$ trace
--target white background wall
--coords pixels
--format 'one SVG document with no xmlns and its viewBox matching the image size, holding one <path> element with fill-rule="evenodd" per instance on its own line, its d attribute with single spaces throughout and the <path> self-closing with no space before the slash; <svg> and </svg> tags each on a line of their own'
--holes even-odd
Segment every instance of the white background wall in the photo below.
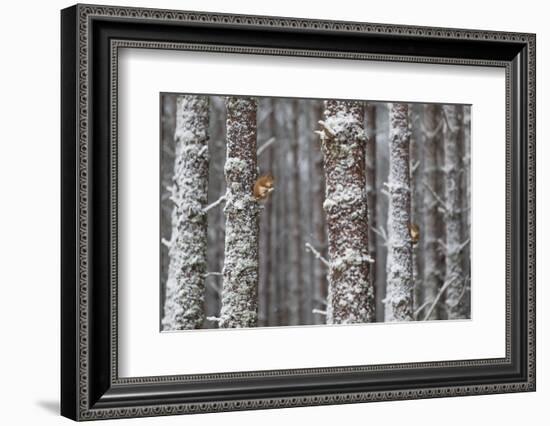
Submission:
<svg viewBox="0 0 550 426">
<path fill-rule="evenodd" d="M 0 260 L 0 417 L 2 424 L 68 424 L 68 420 L 58 416 L 59 390 L 59 203 L 59 31 L 59 9 L 71 5 L 68 1 L 55 0 L 46 2 L 13 0 L 2 4 L 0 84 Z M 550 301 L 546 283 L 550 277 L 550 240 L 548 221 L 550 206 L 547 189 L 550 183 L 548 128 L 543 125 L 550 114 L 548 83 L 550 76 L 550 30 L 543 1 L 476 1 L 464 0 L 455 2 L 394 0 L 388 1 L 317 0 L 313 1 L 279 0 L 266 1 L 242 0 L 153 0 L 113 1 L 103 0 L 104 4 L 242 13 L 422 25 L 533 32 L 537 33 L 538 181 L 538 386 L 537 393 L 487 396 L 246 412 L 149 419 L 119 420 L 120 424 L 135 424 L 240 425 L 382 423 L 390 425 L 405 421 L 409 425 L 473 425 L 484 421 L 494 425 L 547 424 L 550 395 L 550 376 L 548 343 L 550 339 L 550 316 L 545 309 Z"/>
</svg>

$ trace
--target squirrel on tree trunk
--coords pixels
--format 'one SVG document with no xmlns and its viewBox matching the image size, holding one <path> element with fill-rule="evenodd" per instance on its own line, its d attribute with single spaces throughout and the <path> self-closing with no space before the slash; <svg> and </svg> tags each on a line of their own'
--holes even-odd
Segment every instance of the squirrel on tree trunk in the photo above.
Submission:
<svg viewBox="0 0 550 426">
<path fill-rule="evenodd" d="M 254 197 L 258 200 L 265 200 L 268 196 L 274 189 L 274 179 L 272 175 L 268 174 L 269 175 L 264 175 L 258 178 L 255 183 L 253 189 Z"/>
</svg>

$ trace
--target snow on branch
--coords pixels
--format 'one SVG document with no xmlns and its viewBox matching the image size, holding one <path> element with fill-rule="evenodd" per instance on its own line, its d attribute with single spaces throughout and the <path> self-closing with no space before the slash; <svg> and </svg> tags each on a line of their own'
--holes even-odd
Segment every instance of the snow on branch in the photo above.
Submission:
<svg viewBox="0 0 550 426">
<path fill-rule="evenodd" d="M 328 260 L 322 256 L 320 252 L 317 250 L 309 243 L 309 242 L 305 244 L 306 250 L 307 251 L 311 252 L 315 257 L 316 258 L 328 267 L 330 266 L 330 264 Z"/>
<path fill-rule="evenodd" d="M 444 283 L 441 287 L 438 293 L 432 303 L 429 309 L 423 319 L 423 321 L 427 321 L 431 315 L 433 311 L 439 302 L 440 299 L 448 287 L 455 281 L 460 278 L 458 275 L 453 275 L 454 270 L 452 271 L 451 272 L 451 278 Z"/>
<path fill-rule="evenodd" d="M 414 176 L 414 175 L 418 168 L 420 164 L 420 161 L 418 161 L 412 165 L 411 168 L 410 175 L 413 176 Z"/>
<path fill-rule="evenodd" d="M 324 131 L 328 134 L 330 138 L 334 138 L 336 135 L 336 133 L 331 127 L 327 125 L 327 123 L 322 120 L 319 120 L 318 122 L 322 127 Z"/>
<path fill-rule="evenodd" d="M 429 300 L 425 302 L 419 307 L 417 309 L 414 313 L 413 315 L 416 320 L 417 318 L 420 313 L 425 307 L 429 305 L 434 301 L 431 300 Z"/>
<path fill-rule="evenodd" d="M 275 137 L 271 137 L 271 138 L 261 145 L 257 150 L 257 156 L 259 156 L 275 142 L 276 142 L 276 138 Z"/>
<path fill-rule="evenodd" d="M 443 125 L 445 124 L 446 118 L 445 116 L 445 121 L 441 119 L 435 129 L 431 131 L 427 129 L 426 128 L 422 122 L 421 127 L 422 130 L 425 134 L 427 138 L 431 139 L 435 137 L 439 133 L 443 130 Z"/>
<path fill-rule="evenodd" d="M 217 200 L 209 205 L 203 209 L 203 212 L 207 213 L 207 212 L 216 207 L 222 203 L 226 201 L 226 196 L 225 194 L 221 196 Z M 257 156 L 259 156 L 265 151 L 275 142 L 276 142 L 276 138 L 272 137 L 263 144 L 257 150 Z M 273 190 L 271 188 L 270 192 Z"/>
<path fill-rule="evenodd" d="M 387 234 L 383 227 L 381 227 L 378 229 L 371 226 L 370 229 L 376 234 L 382 238 L 384 242 L 384 244 L 386 247 L 388 243 L 388 239 Z"/>
<path fill-rule="evenodd" d="M 329 140 L 335 138 L 336 134 L 336 133 L 325 121 L 321 120 L 317 122 L 321 125 L 322 129 L 323 130 L 315 130 L 314 133 L 318 134 L 322 142 L 324 140 Z"/>
<path fill-rule="evenodd" d="M 203 209 L 203 212 L 207 213 L 210 210 L 224 202 L 225 202 L 226 198 L 226 196 L 225 194 L 220 197 L 220 198 Z"/>
<path fill-rule="evenodd" d="M 423 181 L 423 185 L 427 188 L 434 198 L 440 205 L 445 211 L 447 211 L 447 207 L 444 201 L 429 184 L 425 181 Z"/>
<path fill-rule="evenodd" d="M 328 301 L 325 299 L 319 298 L 315 298 L 315 302 L 322 305 L 326 307 L 327 305 L 328 307 Z"/>
<path fill-rule="evenodd" d="M 327 314 L 326 310 L 322 310 L 314 308 L 313 310 L 312 308 L 312 313 L 315 314 L 319 314 L 324 316 L 328 315 Z"/>
</svg>

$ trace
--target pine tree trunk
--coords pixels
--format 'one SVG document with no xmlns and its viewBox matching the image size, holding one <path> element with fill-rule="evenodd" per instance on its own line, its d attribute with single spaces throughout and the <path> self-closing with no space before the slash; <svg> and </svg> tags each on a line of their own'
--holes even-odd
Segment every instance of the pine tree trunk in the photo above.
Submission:
<svg viewBox="0 0 550 426">
<path fill-rule="evenodd" d="M 368 211 L 369 239 L 369 254 L 372 259 L 377 259 L 376 253 L 377 239 L 377 234 L 372 230 L 377 228 L 377 199 L 376 176 L 376 120 L 376 108 L 375 104 L 367 104 L 365 110 L 365 126 L 368 138 L 366 144 L 366 152 L 365 156 L 366 164 L 366 183 Z M 370 279 L 376 294 L 376 265 L 370 267 Z"/>
<path fill-rule="evenodd" d="M 207 202 L 208 180 L 208 121 L 209 103 L 207 97 L 195 96 L 178 96 L 177 101 L 177 119 L 175 135 L 176 146 L 172 194 L 171 198 L 175 204 L 172 219 L 172 233 L 169 252 L 170 260 L 169 264 L 163 322 L 163 330 L 177 330 L 201 328 L 204 322 L 205 276 L 207 265 L 207 217 L 203 210 Z"/>
<path fill-rule="evenodd" d="M 316 128 L 316 123 L 311 114 L 313 101 L 309 100 L 299 100 L 297 103 L 297 116 L 296 133 L 298 142 L 299 174 L 300 195 L 299 198 L 300 220 L 302 232 L 300 242 L 300 254 L 302 273 L 302 283 L 301 324 L 306 325 L 314 324 L 314 315 L 311 311 L 315 308 L 314 297 L 314 268 L 317 260 L 306 251 L 305 243 L 310 241 L 314 234 L 312 213 L 313 203 L 313 196 L 312 185 L 313 179 L 317 178 L 314 174 L 313 167 L 312 146 L 314 142 L 313 139 L 317 139 L 315 134 L 310 130 Z"/>
<path fill-rule="evenodd" d="M 389 196 L 388 231 L 387 284 L 385 300 L 385 322 L 413 320 L 413 281 L 412 244 L 409 232 L 410 218 L 410 177 L 409 152 L 410 132 L 408 128 L 408 106 L 404 104 L 392 104 L 390 111 L 390 167 L 388 187 Z"/>
<path fill-rule="evenodd" d="M 289 325 L 297 325 L 301 324 L 303 319 L 301 310 L 303 305 L 304 284 L 302 272 L 302 263 L 301 259 L 304 249 L 302 242 L 302 219 L 300 210 L 301 196 L 299 155 L 298 113 L 297 101 L 293 100 L 287 100 L 287 124 L 289 128 L 290 156 L 291 157 L 290 166 L 291 174 L 290 209 L 289 213 L 291 221 L 291 241 L 292 249 L 291 266 L 292 274 L 289 284 Z"/>
<path fill-rule="evenodd" d="M 256 125 L 256 101 L 251 98 L 228 97 L 226 101 L 227 113 L 227 154 L 225 167 L 226 187 L 226 199 L 224 211 L 226 217 L 225 238 L 225 259 L 223 271 L 222 305 L 219 326 L 225 328 L 256 327 L 258 314 L 257 286 L 258 282 L 258 258 L 259 206 L 253 195 L 253 187 L 257 177 L 256 138 L 257 134 Z"/>
<path fill-rule="evenodd" d="M 208 204 L 215 202 L 219 197 L 225 193 L 225 184 L 223 176 L 223 169 L 225 161 L 225 103 L 223 97 L 210 96 L 210 133 L 209 142 L 210 162 L 209 167 Z M 223 266 L 223 247 L 224 243 L 223 212 L 222 205 L 208 210 L 208 272 L 221 273 Z M 222 277 L 216 274 L 206 276 L 206 292 L 205 309 L 207 318 L 216 316 L 220 313 Z M 217 328 L 217 322 L 207 321 L 204 327 Z"/>
<path fill-rule="evenodd" d="M 462 224 L 462 241 L 465 242 L 471 238 L 470 232 L 471 204 L 471 133 L 470 125 L 471 121 L 471 106 L 463 106 L 463 126 L 462 141 L 463 175 L 462 208 L 463 212 L 462 215 L 463 219 Z M 464 295 L 465 311 L 470 318 L 471 312 L 471 251 L 471 244 L 466 244 L 462 250 L 463 267 L 466 289 L 466 294 Z"/>
<path fill-rule="evenodd" d="M 445 302 L 448 319 L 466 318 L 467 314 L 465 310 L 466 304 L 464 303 L 465 287 L 461 254 L 462 246 L 462 231 L 461 226 L 462 219 L 461 212 L 462 208 L 460 195 L 461 187 L 461 165 L 460 144 L 462 121 L 462 107 L 458 105 L 446 105 L 442 107 L 446 118 L 446 123 L 444 135 L 444 159 L 445 181 L 445 201 L 446 205 L 445 212 L 446 242 L 445 265 L 446 263 L 445 284 L 447 285 Z"/>
<path fill-rule="evenodd" d="M 290 220 L 289 216 L 290 180 L 287 150 L 288 144 L 288 133 L 286 107 L 286 100 L 282 99 L 273 99 L 274 108 L 275 130 L 275 136 L 277 139 L 277 148 L 275 164 L 278 170 L 275 175 L 276 181 L 276 189 L 272 194 L 271 200 L 276 208 L 276 224 L 277 228 L 276 249 L 276 257 L 277 301 L 277 325 L 284 325 L 288 324 L 289 312 L 288 302 L 290 273 L 289 272 L 290 256 L 288 248 L 289 246 L 289 236 Z"/>
<path fill-rule="evenodd" d="M 327 324 L 363 323 L 374 321 L 374 290 L 369 278 L 369 265 L 372 260 L 369 255 L 368 246 L 368 219 L 365 172 L 365 155 L 364 108 L 362 103 L 351 101 L 337 101 L 331 100 L 325 102 L 325 128 L 321 136 L 322 148 L 326 178 L 326 193 L 324 207 L 327 216 L 328 232 L 328 248 L 330 260 L 328 305 L 327 310 Z"/>
<path fill-rule="evenodd" d="M 423 259 L 422 244 L 419 243 L 423 239 L 424 225 L 423 220 L 424 216 L 423 209 L 423 186 L 421 182 L 421 174 L 423 170 L 423 156 L 421 150 L 421 135 L 419 123 L 420 121 L 419 109 L 420 105 L 416 104 L 409 105 L 409 128 L 411 132 L 410 145 L 411 169 L 410 173 L 411 179 L 411 223 L 418 227 L 420 235 L 415 245 L 413 242 L 413 253 L 414 311 L 417 312 L 424 303 L 423 278 Z M 421 314 L 415 319 L 422 318 Z"/>
<path fill-rule="evenodd" d="M 442 127 L 440 106 L 433 104 L 425 104 L 423 116 L 424 138 L 424 183 L 426 187 L 424 194 L 424 227 L 422 240 L 424 256 L 424 301 L 431 303 L 434 302 L 441 286 L 443 277 L 440 268 L 441 261 L 438 252 L 438 246 L 440 220 L 440 206 L 432 191 L 436 191 L 438 187 L 438 175 L 440 167 L 437 157 L 438 146 L 441 142 L 440 134 Z M 439 319 L 438 309 L 434 309 L 429 319 Z"/>
</svg>

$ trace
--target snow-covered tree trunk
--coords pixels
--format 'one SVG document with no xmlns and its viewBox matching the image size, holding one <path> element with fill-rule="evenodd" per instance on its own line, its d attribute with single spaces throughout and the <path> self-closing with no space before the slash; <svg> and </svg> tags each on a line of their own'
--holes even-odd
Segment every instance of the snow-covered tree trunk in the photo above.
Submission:
<svg viewBox="0 0 550 426">
<path fill-rule="evenodd" d="M 171 189 L 171 198 L 175 205 L 172 217 L 172 235 L 169 244 L 169 264 L 164 311 L 164 317 L 162 321 L 163 330 L 172 330 L 193 329 L 202 327 L 204 320 L 205 276 L 207 265 L 207 217 L 203 209 L 207 202 L 208 180 L 208 136 L 209 104 L 208 97 L 187 95 L 177 97 L 177 117 L 175 135 L 175 159 L 173 183 Z"/>
<path fill-rule="evenodd" d="M 462 105 L 444 105 L 443 110 L 446 120 L 444 135 L 444 159 L 445 181 L 445 228 L 446 232 L 445 259 L 446 270 L 445 277 L 446 293 L 445 302 L 448 319 L 465 318 L 468 314 L 465 310 L 465 284 L 462 263 L 461 252 L 463 248 L 462 234 L 461 175 L 461 166 L 460 143 L 462 123 Z"/>
<path fill-rule="evenodd" d="M 225 236 L 225 258 L 223 272 L 222 305 L 219 326 L 223 328 L 254 327 L 257 325 L 258 309 L 257 290 L 258 282 L 258 259 L 259 205 L 253 194 L 253 187 L 257 177 L 256 138 L 257 134 L 256 123 L 257 100 L 251 98 L 230 97 L 226 98 L 227 115 L 227 149 L 225 169 L 226 185 L 226 199 L 224 211 L 226 217 Z"/>
<path fill-rule="evenodd" d="M 205 308 L 206 318 L 216 316 L 220 313 L 222 278 L 218 273 L 222 271 L 223 265 L 224 223 L 223 207 L 217 207 L 207 210 L 208 222 L 208 273 L 206 279 L 206 299 Z M 210 111 L 209 144 L 210 159 L 209 163 L 208 206 L 220 198 L 225 192 L 225 182 L 223 176 L 223 169 L 225 161 L 225 103 L 223 98 L 219 96 L 210 96 Z M 204 327 L 217 328 L 217 323 L 207 320 Z"/>
<path fill-rule="evenodd" d="M 408 126 L 408 105 L 395 103 L 390 108 L 390 155 L 389 160 L 390 164 L 388 188 L 389 196 L 388 231 L 387 284 L 385 300 L 385 322 L 413 320 L 413 274 L 412 243 L 409 232 L 410 220 L 410 177 L 409 152 L 410 132 Z"/>
<path fill-rule="evenodd" d="M 470 234 L 471 202 L 471 130 L 470 126 L 471 120 L 471 106 L 463 106 L 463 114 L 462 151 L 463 165 L 463 190 L 461 194 L 462 198 L 462 241 L 466 242 L 471 236 Z M 462 254 L 464 275 L 466 290 L 464 297 L 464 309 L 468 316 L 471 312 L 471 296 L 470 292 L 471 284 L 471 244 L 466 244 L 463 249 Z"/>
<path fill-rule="evenodd" d="M 441 106 L 434 104 L 425 104 L 424 108 L 423 117 L 424 148 L 423 152 L 424 160 L 424 184 L 425 188 L 424 195 L 424 227 L 421 241 L 423 245 L 424 259 L 424 295 L 423 300 L 430 303 L 435 301 L 439 292 L 443 278 L 440 268 L 439 242 L 440 236 L 440 211 L 442 207 L 436 197 L 436 192 L 438 185 L 440 167 L 437 157 L 438 144 L 442 141 L 440 137 L 442 129 Z M 439 319 L 438 310 L 434 308 L 429 319 Z"/>
<path fill-rule="evenodd" d="M 421 152 L 421 133 L 418 124 L 420 121 L 419 109 L 420 105 L 412 103 L 409 107 L 409 128 L 411 132 L 410 145 L 411 208 L 411 223 L 417 227 L 420 234 L 424 231 L 423 214 L 423 186 L 421 182 L 423 166 L 423 156 Z M 413 256 L 414 310 L 416 312 L 421 308 L 424 302 L 423 281 L 423 257 L 421 241 L 423 237 L 417 236 L 416 244 L 413 240 Z M 417 317 L 422 319 L 422 316 Z"/>
<path fill-rule="evenodd" d="M 324 207 L 327 216 L 328 234 L 328 249 L 330 260 L 328 305 L 327 310 L 327 323 L 332 324 L 373 322 L 375 318 L 373 285 L 369 280 L 369 264 L 372 260 L 369 255 L 368 244 L 368 219 L 365 168 L 365 155 L 364 108 L 362 103 L 353 101 L 340 101 L 330 100 L 325 102 L 325 120 L 322 124 L 324 130 L 320 131 L 324 161 L 326 189 Z"/>
</svg>

